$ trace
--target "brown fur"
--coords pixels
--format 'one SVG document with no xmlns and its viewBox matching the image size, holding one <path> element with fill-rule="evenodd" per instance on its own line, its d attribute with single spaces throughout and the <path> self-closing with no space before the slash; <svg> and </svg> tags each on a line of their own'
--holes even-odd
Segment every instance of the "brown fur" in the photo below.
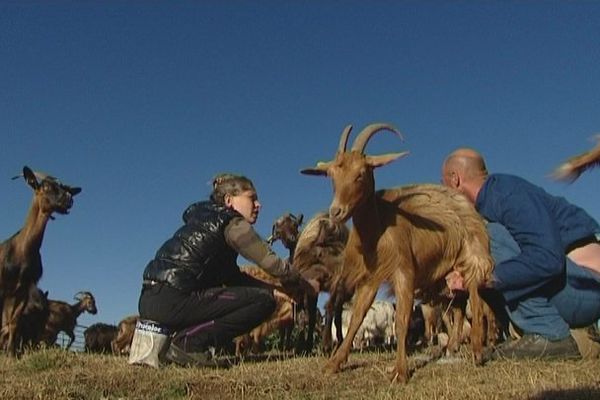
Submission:
<svg viewBox="0 0 600 400">
<path fill-rule="evenodd" d="M 598 142 L 595 147 L 585 152 L 571 158 L 554 170 L 553 176 L 555 179 L 564 180 L 572 182 L 579 178 L 581 174 L 589 169 L 597 167 L 600 165 L 600 135 L 596 135 L 595 138 Z"/>
<path fill-rule="evenodd" d="M 92 325 L 84 331 L 85 351 L 95 353 L 102 353 L 106 354 L 112 352 L 112 344 L 118 333 L 118 328 L 113 325 L 102 323 L 97 323 Z"/>
<path fill-rule="evenodd" d="M 30 294 L 37 290 L 37 283 L 42 275 L 42 264 L 40 251 L 47 222 L 52 218 L 53 213 L 67 214 L 72 204 L 72 197 L 79 193 L 81 189 L 65 185 L 51 177 L 34 173 L 27 167 L 23 167 L 23 176 L 34 191 L 31 206 L 22 229 L 0 245 L 0 303 L 2 303 L 2 327 L 0 331 L 0 343 L 9 354 L 15 356 L 22 335 L 21 328 L 21 318 L 31 298 Z"/>
<path fill-rule="evenodd" d="M 63 331 L 70 339 L 66 347 L 68 350 L 75 339 L 74 331 L 77 323 L 77 319 L 82 313 L 86 311 L 93 315 L 97 314 L 97 310 L 94 297 L 90 292 L 81 292 L 76 295 L 77 302 L 71 305 L 63 301 L 52 300 L 48 300 L 48 307 L 49 313 L 41 339 L 41 342 L 48 346 L 52 346 L 56 342 L 59 332 Z"/>
<path fill-rule="evenodd" d="M 332 294 L 335 278 L 339 273 L 343 258 L 343 254 L 348 238 L 349 231 L 345 224 L 334 222 L 327 213 L 319 212 L 306 225 L 299 237 L 294 260 L 294 266 L 302 275 L 306 279 L 312 279 L 319 282 L 320 291 Z M 318 293 L 309 293 L 305 301 L 305 306 L 308 316 L 308 321 L 304 330 L 300 332 L 300 337 L 303 341 L 300 351 L 311 352 L 313 345 L 313 336 L 317 323 L 317 307 Z M 334 311 L 332 307 L 326 307 L 325 329 L 323 329 L 323 346 L 327 352 L 331 347 L 331 326 Z M 340 311 L 340 319 L 336 326 L 341 335 L 341 308 Z"/>
<path fill-rule="evenodd" d="M 131 315 L 121 320 L 118 325 L 118 332 L 116 337 L 111 343 L 112 352 L 117 355 L 125 354 L 129 353 L 135 330 L 136 325 L 139 320 L 139 315 Z"/>
<path fill-rule="evenodd" d="M 266 240 L 271 246 L 276 240 L 280 240 L 289 251 L 289 256 L 290 260 L 294 259 L 295 250 L 299 237 L 300 227 L 303 221 L 303 213 L 296 216 L 290 213 L 286 213 L 274 221 L 272 228 L 272 235 Z"/>
<path fill-rule="evenodd" d="M 375 132 L 385 129 L 398 133 L 393 127 L 385 124 L 374 124 L 365 128 L 355 141 L 351 152 L 345 150 L 349 127 L 343 133 L 338 151 L 333 161 L 318 164 L 315 168 L 303 170 L 303 173 L 331 176 L 334 188 L 334 197 L 329 210 L 331 217 L 342 222 L 352 217 L 353 225 L 345 251 L 343 269 L 355 275 L 357 284 L 349 330 L 341 345 L 326 364 L 325 371 L 336 373 L 347 360 L 355 336 L 382 283 L 390 281 L 396 297 L 396 330 L 398 339 L 397 354 L 392 380 L 406 383 L 409 376 L 406 353 L 406 339 L 415 293 L 437 295 L 445 286 L 445 276 L 454 269 L 462 274 L 472 303 L 473 321 L 471 340 L 475 363 L 483 363 L 483 336 L 482 301 L 478 291 L 490 278 L 493 264 L 489 251 L 489 241 L 483 220 L 464 196 L 446 187 L 428 184 L 406 186 L 375 192 L 373 169 L 385 165 L 406 153 L 366 156 L 363 151 L 367 141 Z"/>
</svg>

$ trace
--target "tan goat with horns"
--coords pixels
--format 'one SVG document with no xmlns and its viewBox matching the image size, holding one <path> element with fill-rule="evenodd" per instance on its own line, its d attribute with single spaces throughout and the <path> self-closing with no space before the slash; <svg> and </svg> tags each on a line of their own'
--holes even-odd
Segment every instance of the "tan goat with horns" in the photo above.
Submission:
<svg viewBox="0 0 600 400">
<path fill-rule="evenodd" d="M 361 272 L 357 283 L 350 325 L 342 344 L 326 363 L 325 372 L 338 372 L 347 360 L 355 336 L 382 283 L 386 281 L 391 283 L 397 302 L 396 317 L 397 355 L 391 381 L 407 382 L 409 376 L 406 353 L 406 338 L 414 297 L 440 293 L 445 287 L 445 276 L 454 269 L 462 274 L 472 303 L 473 325 L 471 336 L 475 364 L 483 363 L 483 334 L 482 301 L 478 291 L 490 278 L 493 265 L 489 250 L 489 240 L 483 220 L 464 196 L 444 186 L 428 184 L 413 185 L 375 191 L 373 170 L 404 156 L 407 152 L 370 156 L 363 153 L 369 139 L 379 131 L 388 130 L 401 137 L 401 133 L 389 124 L 370 124 L 358 135 L 350 151 L 345 149 L 352 126 L 347 126 L 342 133 L 335 159 L 328 162 L 319 162 L 316 167 L 302 170 L 303 174 L 331 176 L 333 182 L 334 196 L 329 209 L 330 217 L 336 221 L 345 221 L 352 217 L 353 225 L 345 251 L 343 268 Z"/>
</svg>

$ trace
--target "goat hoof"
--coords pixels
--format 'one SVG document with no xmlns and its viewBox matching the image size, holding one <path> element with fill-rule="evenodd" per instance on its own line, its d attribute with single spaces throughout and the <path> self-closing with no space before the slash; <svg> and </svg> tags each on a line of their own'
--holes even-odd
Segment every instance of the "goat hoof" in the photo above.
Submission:
<svg viewBox="0 0 600 400">
<path fill-rule="evenodd" d="M 492 359 L 493 357 L 493 350 L 490 349 L 492 348 L 486 348 L 482 351 L 484 352 L 474 354 L 473 359 L 475 365 L 477 366 L 481 366 Z"/>
<path fill-rule="evenodd" d="M 323 372 L 327 374 L 334 374 L 340 372 L 339 364 L 331 362 L 327 362 L 323 369 Z"/>
<path fill-rule="evenodd" d="M 398 372 L 396 368 L 393 369 L 391 376 L 391 382 L 393 383 L 406 384 L 408 381 L 408 374 L 406 373 L 403 374 Z"/>
</svg>

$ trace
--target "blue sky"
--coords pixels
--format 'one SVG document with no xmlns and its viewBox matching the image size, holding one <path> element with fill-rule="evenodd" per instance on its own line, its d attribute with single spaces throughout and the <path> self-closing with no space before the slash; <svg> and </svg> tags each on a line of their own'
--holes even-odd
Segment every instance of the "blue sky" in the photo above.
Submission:
<svg viewBox="0 0 600 400">
<path fill-rule="evenodd" d="M 588 137 L 600 131 L 600 3 L 588 1 L 559 2 L 319 1 L 84 1 L 2 1 L 0 11 L 0 236 L 5 239 L 21 228 L 31 200 L 31 191 L 24 181 L 10 181 L 25 165 L 55 175 L 66 183 L 83 187 L 70 214 L 49 222 L 41 251 L 45 270 L 39 286 L 50 292 L 50 298 L 68 301 L 81 289 L 94 293 L 100 313 L 80 316 L 79 323 L 116 323 L 124 316 L 136 313 L 143 269 L 160 245 L 179 227 L 185 206 L 209 195 L 211 177 L 225 171 L 245 174 L 255 181 L 263 209 L 255 228 L 266 237 L 274 219 L 288 210 L 309 216 L 328 207 L 332 190 L 328 179 L 301 175 L 298 170 L 333 157 L 343 127 L 351 122 L 357 131 L 371 122 L 389 122 L 404 132 L 405 142 L 386 132 L 374 137 L 366 149 L 371 154 L 409 150 L 412 154 L 376 171 L 376 184 L 379 188 L 419 182 L 439 182 L 442 159 L 457 146 L 471 146 L 483 153 L 492 172 L 515 173 L 576 203 L 600 219 L 599 187 L 600 171 L 589 172 L 573 185 L 553 182 L 547 176 L 558 163 L 592 145 Z M 285 250 L 276 244 L 275 251 L 284 256 Z"/>
</svg>

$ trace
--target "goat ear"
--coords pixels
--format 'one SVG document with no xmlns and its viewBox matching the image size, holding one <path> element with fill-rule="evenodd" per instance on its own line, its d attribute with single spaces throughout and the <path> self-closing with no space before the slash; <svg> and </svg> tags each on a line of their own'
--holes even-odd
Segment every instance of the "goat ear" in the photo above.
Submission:
<svg viewBox="0 0 600 400">
<path fill-rule="evenodd" d="M 330 166 L 333 163 L 330 161 L 326 162 L 318 162 L 316 166 L 312 168 L 307 168 L 300 171 L 302 174 L 309 175 L 327 175 L 327 171 Z"/>
<path fill-rule="evenodd" d="M 406 156 L 410 152 L 406 151 L 404 152 L 396 153 L 392 153 L 374 156 L 366 156 L 367 164 L 374 168 L 380 167 L 388 164 L 393 161 L 397 159 Z"/>
<path fill-rule="evenodd" d="M 34 190 L 38 190 L 39 184 L 36 177 L 34 172 L 28 167 L 24 165 L 23 170 L 23 176 L 30 187 L 31 186 Z"/>
<path fill-rule="evenodd" d="M 74 196 L 80 193 L 83 190 L 79 187 L 68 187 L 67 191 L 73 196 Z"/>
<path fill-rule="evenodd" d="M 300 213 L 297 218 L 298 222 L 298 225 L 301 225 L 303 221 L 303 215 L 304 214 Z"/>
</svg>

